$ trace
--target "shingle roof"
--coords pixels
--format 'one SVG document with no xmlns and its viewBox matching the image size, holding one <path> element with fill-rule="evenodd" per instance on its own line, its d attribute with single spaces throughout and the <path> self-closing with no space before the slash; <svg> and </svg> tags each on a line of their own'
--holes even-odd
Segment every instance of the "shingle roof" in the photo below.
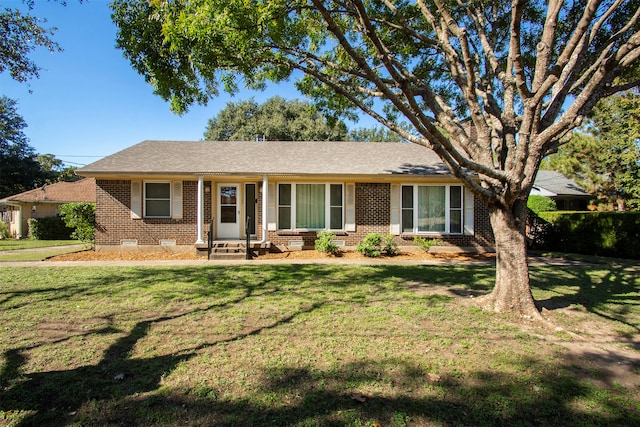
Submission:
<svg viewBox="0 0 640 427">
<path fill-rule="evenodd" d="M 553 193 L 558 196 L 589 196 L 589 193 L 586 192 L 581 188 L 572 180 L 566 177 L 559 172 L 547 170 L 539 170 L 534 183 L 534 188 L 543 189 Z"/>
<path fill-rule="evenodd" d="M 163 141 L 144 141 L 77 170 L 78 174 L 85 176 L 129 174 L 182 174 L 195 175 L 199 174 L 260 175 L 369 175 L 392 174 L 432 175 L 451 175 L 450 171 L 432 150 L 414 144 L 402 143 L 325 142 L 255 141 L 201 141 L 197 142 Z"/>
<path fill-rule="evenodd" d="M 60 182 L 48 185 L 4 198 L 0 202 L 25 202 L 29 203 L 42 202 L 60 203 L 81 202 L 96 202 L 96 184 L 94 178 L 87 178 L 73 182 Z"/>
</svg>

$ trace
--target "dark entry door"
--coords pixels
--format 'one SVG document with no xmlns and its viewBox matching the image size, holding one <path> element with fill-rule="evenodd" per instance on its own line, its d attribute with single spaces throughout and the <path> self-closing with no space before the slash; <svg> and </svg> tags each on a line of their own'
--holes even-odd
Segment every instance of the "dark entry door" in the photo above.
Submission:
<svg viewBox="0 0 640 427">
<path fill-rule="evenodd" d="M 250 218 L 249 231 L 249 235 L 256 235 L 256 205 L 257 201 L 256 192 L 256 184 L 252 183 L 245 184 L 245 209 L 246 215 Z"/>
</svg>

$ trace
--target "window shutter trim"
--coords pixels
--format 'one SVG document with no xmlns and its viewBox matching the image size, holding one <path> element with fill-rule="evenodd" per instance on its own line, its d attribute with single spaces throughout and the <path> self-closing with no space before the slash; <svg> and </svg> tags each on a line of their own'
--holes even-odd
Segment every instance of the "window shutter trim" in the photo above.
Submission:
<svg viewBox="0 0 640 427">
<path fill-rule="evenodd" d="M 345 231 L 350 232 L 356 232 L 355 207 L 355 183 L 346 183 L 345 186 Z"/>
<path fill-rule="evenodd" d="M 276 220 L 276 184 L 272 182 L 269 182 L 267 188 L 268 186 L 267 197 L 267 231 L 274 231 L 277 229 Z"/>
<path fill-rule="evenodd" d="M 474 235 L 474 194 L 469 190 L 465 187 L 463 187 L 464 193 L 464 220 L 463 218 L 464 227 L 463 234 L 468 235 Z"/>
<path fill-rule="evenodd" d="M 395 235 L 399 235 L 401 226 L 400 223 L 400 205 L 401 199 L 400 184 L 391 184 L 390 199 L 390 233 Z"/>
<path fill-rule="evenodd" d="M 140 219 L 142 216 L 142 181 L 131 181 L 131 218 L 136 219 Z"/>
<path fill-rule="evenodd" d="M 177 219 L 182 219 L 183 215 L 183 190 L 181 181 L 177 181 L 172 183 L 172 218 Z"/>
</svg>

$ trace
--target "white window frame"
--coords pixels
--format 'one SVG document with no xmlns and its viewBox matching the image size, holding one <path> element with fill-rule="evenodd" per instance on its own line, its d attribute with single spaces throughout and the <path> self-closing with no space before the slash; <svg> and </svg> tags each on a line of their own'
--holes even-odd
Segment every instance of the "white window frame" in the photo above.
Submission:
<svg viewBox="0 0 640 427">
<path fill-rule="evenodd" d="M 343 231 L 345 226 L 345 183 L 341 182 L 319 182 L 298 181 L 294 182 L 276 182 L 276 189 L 277 198 L 276 207 L 277 219 L 276 217 L 277 230 L 284 231 Z M 296 228 L 296 209 L 297 201 L 296 186 L 299 184 L 313 184 L 325 186 L 325 207 L 325 227 L 321 228 Z M 290 221 L 291 227 L 286 229 L 280 227 L 280 190 L 279 192 L 280 185 L 291 185 L 291 205 L 282 205 L 290 208 Z M 331 205 L 331 185 L 341 185 L 341 224 L 340 228 L 331 228 L 331 208 L 337 207 L 337 205 Z"/>
<path fill-rule="evenodd" d="M 465 230 L 465 196 L 464 198 L 465 190 L 461 184 L 440 184 L 408 183 L 406 184 L 401 184 L 400 191 L 400 228 L 401 232 L 406 234 L 427 235 L 463 235 Z M 445 191 L 445 231 L 419 231 L 418 228 L 419 221 L 418 202 L 419 187 L 444 187 Z M 404 230 L 403 217 L 402 212 L 410 208 L 404 208 L 402 201 L 402 191 L 403 187 L 411 187 L 413 196 L 412 219 L 413 217 L 413 227 L 411 232 Z M 461 224 L 460 231 L 455 233 L 451 232 L 451 213 L 452 209 L 459 211 L 461 218 Z M 461 206 L 458 208 L 451 208 L 451 187 L 460 187 L 461 191 L 461 198 L 460 202 Z"/>
<path fill-rule="evenodd" d="M 143 181 L 143 214 L 144 218 L 159 219 L 163 219 L 172 218 L 173 202 L 173 186 L 171 181 L 159 180 L 151 180 L 149 181 Z M 169 207 L 169 211 L 167 216 L 163 215 L 159 216 L 147 214 L 147 200 L 166 200 L 168 199 L 147 199 L 147 184 L 164 184 L 168 185 L 169 189 L 169 199 L 168 197 Z"/>
</svg>

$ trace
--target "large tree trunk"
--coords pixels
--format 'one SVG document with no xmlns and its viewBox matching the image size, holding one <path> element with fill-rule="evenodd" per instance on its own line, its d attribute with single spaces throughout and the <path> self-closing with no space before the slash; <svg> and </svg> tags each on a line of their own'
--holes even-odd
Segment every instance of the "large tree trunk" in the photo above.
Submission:
<svg viewBox="0 0 640 427">
<path fill-rule="evenodd" d="M 496 277 L 495 286 L 492 293 L 483 298 L 482 303 L 497 312 L 511 312 L 518 313 L 525 317 L 539 320 L 543 319 L 536 307 L 531 293 L 529 275 L 525 234 L 526 212 L 526 204 L 519 200 L 511 210 L 497 205 L 489 205 L 490 221 L 494 232 L 496 253 Z"/>
</svg>

